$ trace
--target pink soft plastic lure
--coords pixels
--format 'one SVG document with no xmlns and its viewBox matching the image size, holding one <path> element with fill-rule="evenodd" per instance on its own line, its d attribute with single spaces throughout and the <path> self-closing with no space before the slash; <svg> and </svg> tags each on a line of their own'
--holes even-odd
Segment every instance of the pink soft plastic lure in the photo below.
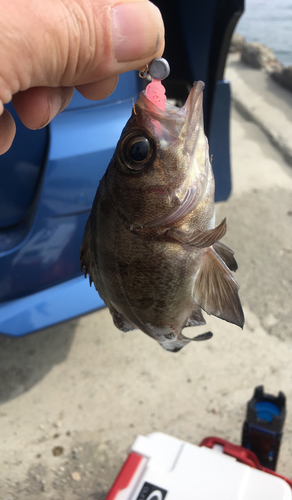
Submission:
<svg viewBox="0 0 292 500">
<path fill-rule="evenodd" d="M 167 101 L 166 94 L 165 96 L 166 91 L 160 80 L 154 79 L 152 79 L 152 80 L 147 86 L 145 90 L 145 94 L 148 100 L 149 100 L 154 104 L 160 109 L 164 111 L 166 110 L 166 99 Z"/>
</svg>

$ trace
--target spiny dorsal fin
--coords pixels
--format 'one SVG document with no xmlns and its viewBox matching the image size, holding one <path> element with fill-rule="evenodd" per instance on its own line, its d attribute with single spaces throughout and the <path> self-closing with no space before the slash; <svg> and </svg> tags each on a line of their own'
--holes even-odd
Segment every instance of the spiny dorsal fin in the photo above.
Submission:
<svg viewBox="0 0 292 500">
<path fill-rule="evenodd" d="M 213 247 L 216 252 L 221 258 L 225 263 L 231 271 L 235 271 L 239 268 L 238 267 L 237 263 L 234 257 L 234 252 L 228 247 L 222 243 L 218 241 L 213 244 Z"/>
<path fill-rule="evenodd" d="M 212 245 L 217 241 L 221 239 L 225 234 L 227 229 L 226 222 L 226 218 L 215 228 L 210 230 L 204 231 L 197 230 L 191 231 L 187 233 L 179 228 L 170 228 L 166 233 L 167 236 L 177 240 L 182 243 L 187 243 L 193 246 L 200 248 L 204 248 L 208 247 Z"/>
<path fill-rule="evenodd" d="M 89 274 L 90 287 L 93 281 L 94 283 L 93 273 L 91 268 L 91 264 L 93 261 L 93 256 L 91 250 L 91 236 L 90 217 L 86 224 L 82 243 L 79 256 L 81 264 L 80 267 L 81 272 L 84 271 L 85 279 Z"/>
<path fill-rule="evenodd" d="M 235 324 L 242 328 L 244 323 L 244 316 L 238 294 L 239 287 L 231 272 L 223 261 L 213 249 L 209 247 L 206 251 L 202 259 L 198 273 L 194 285 L 193 296 L 196 302 L 209 314 L 214 315 L 220 318 Z"/>
</svg>

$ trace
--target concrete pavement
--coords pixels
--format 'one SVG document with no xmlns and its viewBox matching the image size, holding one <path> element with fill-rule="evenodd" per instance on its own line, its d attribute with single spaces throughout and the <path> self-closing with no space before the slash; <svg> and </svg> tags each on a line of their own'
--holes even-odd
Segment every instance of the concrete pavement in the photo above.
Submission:
<svg viewBox="0 0 292 500">
<path fill-rule="evenodd" d="M 292 478 L 292 339 L 291 316 L 292 254 L 292 171 L 258 124 L 251 120 L 250 114 L 243 117 L 233 108 L 231 123 L 233 193 L 228 201 L 217 205 L 217 223 L 227 216 L 228 231 L 224 241 L 234 250 L 239 266 L 236 276 L 241 286 L 240 293 L 246 318 L 244 331 L 219 319 L 205 315 L 208 329 L 214 332 L 213 340 L 191 344 L 176 354 L 167 353 L 155 342 L 138 331 L 124 334 L 115 329 L 108 311 L 103 310 L 20 339 L 0 338 L 0 500 L 103 500 L 136 435 L 159 430 L 196 444 L 209 435 L 217 435 L 239 444 L 246 404 L 256 386 L 263 383 L 267 392 L 276 393 L 281 390 L 287 395 L 288 413 L 278 467 L 279 472 Z M 256 70 L 252 77 L 246 67 L 240 70 L 230 62 L 227 74 L 234 83 L 234 96 L 245 100 L 248 84 L 251 92 L 259 88 L 261 104 L 270 120 L 271 93 L 269 87 L 262 88 L 262 73 Z M 206 331 L 206 326 L 187 331 L 190 336 Z M 278 132 L 283 138 L 289 125 L 282 126 L 280 119 Z M 292 123 L 287 104 L 286 117 L 290 127 Z M 286 96 L 286 91 L 280 88 L 279 93 Z"/>
<path fill-rule="evenodd" d="M 232 81 L 233 97 L 234 103 L 238 110 L 248 118 L 255 122 L 264 132 L 272 143 L 282 154 L 285 160 L 292 166 L 292 93 L 282 87 L 273 80 L 265 70 L 257 70 L 248 66 L 240 61 L 240 55 L 236 53 L 229 55 L 229 60 L 226 70 L 226 78 Z"/>
</svg>

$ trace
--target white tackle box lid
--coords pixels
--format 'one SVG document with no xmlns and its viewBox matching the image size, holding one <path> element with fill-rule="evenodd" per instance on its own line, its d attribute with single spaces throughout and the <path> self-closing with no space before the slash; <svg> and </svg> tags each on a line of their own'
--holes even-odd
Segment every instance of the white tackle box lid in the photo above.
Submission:
<svg viewBox="0 0 292 500">
<path fill-rule="evenodd" d="M 203 446 L 199 447 L 162 433 L 152 433 L 146 437 L 137 436 L 127 460 L 105 500 L 265 500 L 292 500 L 292 491 L 287 482 L 283 479 L 251 467 L 222 452 L 222 447 L 216 445 L 213 449 Z"/>
</svg>

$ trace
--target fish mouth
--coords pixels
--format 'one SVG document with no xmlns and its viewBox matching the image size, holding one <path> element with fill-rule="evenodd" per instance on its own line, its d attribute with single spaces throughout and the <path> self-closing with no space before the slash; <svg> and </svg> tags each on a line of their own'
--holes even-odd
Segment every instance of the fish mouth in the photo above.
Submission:
<svg viewBox="0 0 292 500">
<path fill-rule="evenodd" d="M 170 104 L 167 100 L 166 104 L 165 111 L 155 105 L 152 101 L 148 99 L 144 90 L 141 94 L 144 106 L 148 112 L 153 113 L 157 115 L 163 116 L 167 115 L 170 117 L 176 115 L 180 115 L 186 118 L 186 123 L 182 126 L 186 125 L 196 119 L 198 119 L 198 115 L 200 115 L 202 111 L 202 104 L 203 90 L 205 86 L 204 82 L 200 81 L 194 82 L 193 86 L 190 91 L 189 95 L 184 105 L 180 108 L 172 104 Z"/>
<path fill-rule="evenodd" d="M 179 139 L 185 142 L 184 150 L 192 159 L 196 152 L 199 134 L 199 130 L 203 128 L 203 91 L 205 84 L 201 81 L 195 82 L 185 103 L 182 108 L 178 108 L 167 103 L 166 108 L 166 112 L 170 114 L 182 115 L 185 119 L 181 128 L 179 135 Z M 151 228 L 172 224 L 183 218 L 195 208 L 201 199 L 201 191 L 200 187 L 203 182 L 204 185 L 205 175 L 199 174 L 195 182 L 186 189 L 184 198 L 179 206 L 173 211 L 166 215 L 155 218 L 144 225 L 144 227 Z"/>
<path fill-rule="evenodd" d="M 155 131 L 155 135 L 165 140 L 172 140 L 172 134 L 176 137 L 185 142 L 185 149 L 188 150 L 195 149 L 195 140 L 199 134 L 200 127 L 203 131 L 203 90 L 205 86 L 204 82 L 200 81 L 195 82 L 183 107 L 180 108 L 166 101 L 165 110 L 163 110 L 156 106 L 152 101 L 147 98 L 145 91 L 141 92 L 138 102 L 142 109 L 145 109 L 150 116 Z M 173 123 L 172 127 L 169 127 L 168 135 L 164 136 L 160 123 L 166 120 L 169 124 L 169 121 Z"/>
</svg>

